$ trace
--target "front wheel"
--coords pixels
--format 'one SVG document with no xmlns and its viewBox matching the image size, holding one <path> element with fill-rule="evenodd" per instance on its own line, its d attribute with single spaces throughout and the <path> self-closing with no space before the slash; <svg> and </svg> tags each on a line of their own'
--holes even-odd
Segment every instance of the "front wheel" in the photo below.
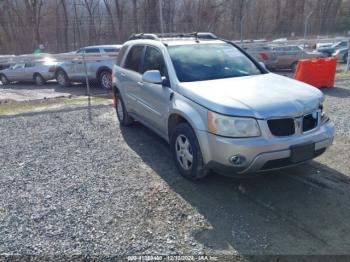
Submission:
<svg viewBox="0 0 350 262">
<path fill-rule="evenodd" d="M 9 84 L 9 81 L 5 75 L 1 75 L 0 77 L 0 81 L 1 81 L 3 85 L 5 85 Z"/>
<path fill-rule="evenodd" d="M 199 144 L 196 136 L 193 130 L 189 124 L 185 123 L 182 123 L 176 126 L 171 136 L 170 143 L 171 148 L 176 165 L 181 175 L 188 179 L 193 180 L 198 180 L 208 175 L 209 171 L 205 166 Z"/>
<path fill-rule="evenodd" d="M 112 89 L 112 76 L 111 72 L 107 71 L 102 71 L 99 76 L 99 80 L 101 87 L 108 90 Z"/>
<path fill-rule="evenodd" d="M 45 84 L 45 80 L 40 74 L 36 74 L 34 77 L 35 84 L 39 86 L 41 86 Z"/>
<path fill-rule="evenodd" d="M 67 87 L 71 84 L 70 83 L 69 79 L 67 75 L 64 71 L 60 70 L 61 71 L 58 71 L 56 75 L 56 79 L 59 85 L 59 86 L 63 87 Z"/>
</svg>

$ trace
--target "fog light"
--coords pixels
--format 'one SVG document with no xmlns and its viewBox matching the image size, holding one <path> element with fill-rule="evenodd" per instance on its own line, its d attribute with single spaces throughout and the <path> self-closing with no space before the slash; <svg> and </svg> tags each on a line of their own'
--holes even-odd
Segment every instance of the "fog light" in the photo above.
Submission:
<svg viewBox="0 0 350 262">
<path fill-rule="evenodd" d="M 239 166 L 243 165 L 245 161 L 245 157 L 239 155 L 235 155 L 230 157 L 230 161 L 233 165 L 238 166 Z"/>
</svg>

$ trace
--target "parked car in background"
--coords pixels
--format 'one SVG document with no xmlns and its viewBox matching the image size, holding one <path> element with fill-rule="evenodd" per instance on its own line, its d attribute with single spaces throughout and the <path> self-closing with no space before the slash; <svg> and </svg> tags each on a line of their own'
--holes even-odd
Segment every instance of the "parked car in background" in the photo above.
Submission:
<svg viewBox="0 0 350 262">
<path fill-rule="evenodd" d="M 113 97 L 118 119 L 122 126 L 131 125 L 135 119 L 145 125 L 169 142 L 173 157 L 180 174 L 189 179 L 196 180 L 204 177 L 212 170 L 225 175 L 245 177 L 249 174 L 283 168 L 306 162 L 322 154 L 332 143 L 334 135 L 334 124 L 329 120 L 323 103 L 325 98 L 321 91 L 307 84 L 274 74 L 269 72 L 255 60 L 247 56 L 232 43 L 226 41 L 203 39 L 199 40 L 191 35 L 186 40 L 182 34 L 178 39 L 167 39 L 157 35 L 150 34 L 142 38 L 126 42 L 120 52 L 117 62 L 113 70 Z"/>
<path fill-rule="evenodd" d="M 247 46 L 242 48 L 253 57 L 260 62 L 263 62 L 269 70 L 275 69 L 278 61 L 277 55 L 276 54 L 272 48 L 268 46 Z"/>
<path fill-rule="evenodd" d="M 331 57 L 333 53 L 339 49 L 347 48 L 348 46 L 348 41 L 340 41 L 338 42 L 333 44 L 333 45 L 326 47 L 321 47 L 317 49 L 317 51 L 322 53 L 327 57 Z"/>
<path fill-rule="evenodd" d="M 55 74 L 57 62 L 53 61 L 45 61 L 43 62 L 36 62 L 24 63 L 16 64 L 0 71 L 0 81 L 4 84 L 8 84 L 15 81 L 22 82 L 34 82 L 38 85 L 43 85 L 46 81 L 51 80 L 55 78 Z"/>
<path fill-rule="evenodd" d="M 312 51 L 314 52 L 309 52 L 300 46 L 296 45 L 282 45 L 280 46 L 275 46 L 272 48 L 275 53 L 277 57 L 276 69 L 290 69 L 294 71 L 295 71 L 297 65 L 299 60 L 302 59 L 317 58 L 322 57 L 322 54 L 318 52 Z"/>
<path fill-rule="evenodd" d="M 102 53 L 100 54 L 109 53 L 118 53 L 122 45 L 95 45 L 97 46 L 92 46 L 84 47 L 75 52 L 78 53 L 87 53 L 85 54 L 92 53 Z"/>
<path fill-rule="evenodd" d="M 328 43 L 330 42 L 326 43 L 316 43 L 315 48 L 317 51 L 320 47 L 321 48 L 329 47 L 333 45 L 333 43 Z"/>
<path fill-rule="evenodd" d="M 110 55 L 108 54 L 115 54 L 119 52 L 121 45 L 103 45 L 99 46 L 91 46 L 82 48 L 77 51 L 76 50 L 76 54 L 82 54 L 82 56 L 78 56 L 70 61 L 65 61 L 60 64 L 57 68 L 56 75 L 56 80 L 60 86 L 69 86 L 73 82 L 86 82 L 86 72 L 89 81 L 97 81 L 103 89 L 112 89 L 112 79 L 111 75 L 116 56 Z M 86 69 L 85 71 L 84 59 L 86 64 Z M 86 55 L 83 59 L 83 54 Z"/>
<path fill-rule="evenodd" d="M 340 62 L 347 63 L 348 57 L 349 48 L 341 48 L 343 49 L 339 49 L 335 51 L 332 55 L 332 57 L 335 57 L 339 63 Z"/>
</svg>

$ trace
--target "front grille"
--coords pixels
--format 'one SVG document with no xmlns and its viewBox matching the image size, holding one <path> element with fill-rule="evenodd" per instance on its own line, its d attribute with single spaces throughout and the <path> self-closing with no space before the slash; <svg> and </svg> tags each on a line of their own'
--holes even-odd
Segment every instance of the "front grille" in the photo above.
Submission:
<svg viewBox="0 0 350 262">
<path fill-rule="evenodd" d="M 284 119 L 272 119 L 267 121 L 269 128 L 271 132 L 274 136 L 289 136 L 295 134 L 295 126 L 294 119 L 290 118 L 286 118 Z"/>
<path fill-rule="evenodd" d="M 303 119 L 303 132 L 306 132 L 311 130 L 317 127 L 318 123 L 318 118 L 317 113 L 314 117 L 313 114 L 308 114 L 310 115 L 305 115 Z"/>
<path fill-rule="evenodd" d="M 294 163 L 292 162 L 290 157 L 286 158 L 273 160 L 271 160 L 265 163 L 265 164 L 261 170 L 268 170 L 273 169 L 280 168 L 297 164 L 299 163 Z M 326 148 L 324 148 L 317 150 L 314 154 L 314 158 L 319 156 L 323 154 L 326 150 Z"/>
</svg>

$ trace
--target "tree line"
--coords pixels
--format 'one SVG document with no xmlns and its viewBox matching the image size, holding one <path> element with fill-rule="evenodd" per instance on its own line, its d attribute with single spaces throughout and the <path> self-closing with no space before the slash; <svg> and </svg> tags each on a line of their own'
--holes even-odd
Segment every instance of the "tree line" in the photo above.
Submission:
<svg viewBox="0 0 350 262">
<path fill-rule="evenodd" d="M 159 0 L 0 0 L 0 54 L 14 54 L 29 53 L 42 44 L 47 52 L 65 52 L 75 50 L 83 46 L 97 44 L 122 44 L 132 33 L 145 32 L 161 32 L 160 8 L 163 15 L 163 28 L 165 32 L 183 32 L 210 31 L 228 39 L 250 39 L 303 36 L 306 18 L 309 15 L 308 30 L 309 35 L 325 35 L 346 34 L 350 29 L 350 0 Z"/>
</svg>

